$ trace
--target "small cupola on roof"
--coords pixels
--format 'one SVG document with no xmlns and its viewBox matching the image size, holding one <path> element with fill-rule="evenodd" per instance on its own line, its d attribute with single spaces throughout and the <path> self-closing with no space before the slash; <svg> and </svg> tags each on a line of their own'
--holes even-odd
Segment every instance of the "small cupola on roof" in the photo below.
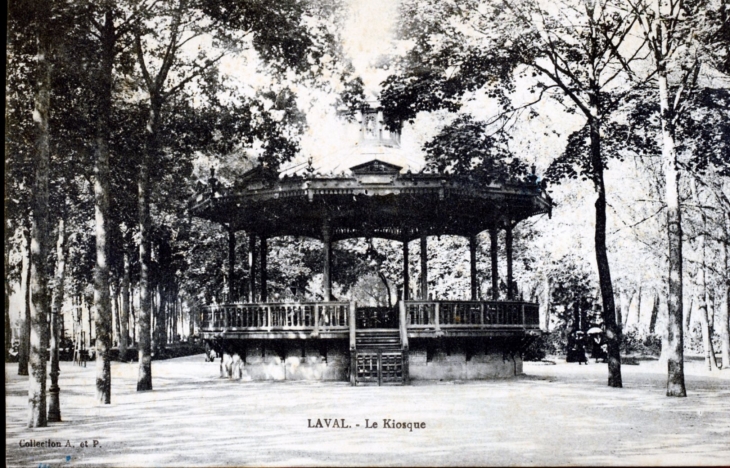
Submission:
<svg viewBox="0 0 730 468">
<path fill-rule="evenodd" d="M 400 131 L 389 131 L 384 122 L 383 113 L 380 101 L 373 97 L 356 109 L 338 113 L 339 128 L 333 130 L 332 139 L 345 143 L 334 148 L 315 147 L 290 162 L 283 165 L 280 170 L 280 176 L 304 175 L 310 173 L 338 175 L 350 175 L 352 167 L 361 165 L 377 160 L 400 168 L 401 173 L 420 172 L 425 165 L 424 157 L 418 151 L 408 150 L 401 147 Z"/>
<path fill-rule="evenodd" d="M 396 147 L 400 146 L 400 132 L 390 132 L 384 124 L 383 116 L 383 112 L 379 101 L 369 101 L 356 112 L 357 121 L 360 125 L 361 140 L 363 144 L 369 144 L 382 145 L 390 147 Z"/>
</svg>

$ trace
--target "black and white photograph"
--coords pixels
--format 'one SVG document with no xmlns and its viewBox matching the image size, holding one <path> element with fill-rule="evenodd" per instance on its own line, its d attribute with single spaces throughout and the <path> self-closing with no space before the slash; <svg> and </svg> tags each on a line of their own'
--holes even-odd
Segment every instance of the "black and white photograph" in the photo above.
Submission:
<svg viewBox="0 0 730 468">
<path fill-rule="evenodd" d="M 6 467 L 485 466 L 730 466 L 730 2 L 719 0 L 9 0 L 6 10 L 5 181 L 4 215 Z"/>
</svg>

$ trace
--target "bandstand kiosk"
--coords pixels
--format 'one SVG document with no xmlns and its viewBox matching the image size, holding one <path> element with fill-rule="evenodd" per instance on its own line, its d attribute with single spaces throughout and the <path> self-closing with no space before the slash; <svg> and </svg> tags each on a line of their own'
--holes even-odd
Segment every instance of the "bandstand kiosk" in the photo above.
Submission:
<svg viewBox="0 0 730 468">
<path fill-rule="evenodd" d="M 249 261 L 250 295 L 245 301 L 210 305 L 201 313 L 201 332 L 207 344 L 222 354 L 222 373 L 234 377 L 257 380 L 348 380 L 353 384 L 406 384 L 415 379 L 460 380 L 516 376 L 522 370 L 520 350 L 532 336 L 540 335 L 538 304 L 515 300 L 512 273 L 512 230 L 517 223 L 533 215 L 550 212 L 551 201 L 533 174 L 519 181 L 483 183 L 450 174 L 427 173 L 418 168 L 419 163 L 400 149 L 400 135 L 388 132 L 382 124 L 382 114 L 376 104 L 364 107 L 356 118 L 360 139 L 353 151 L 318 161 L 291 165 L 272 175 L 259 166 L 246 173 L 233 187 L 222 187 L 212 173 L 209 184 L 191 202 L 192 215 L 225 225 L 229 232 L 229 278 L 233 278 L 235 234 L 243 230 L 249 237 Z M 403 242 L 403 291 L 395 308 L 361 307 L 353 301 L 332 300 L 332 244 L 345 239 L 378 237 Z M 267 240 L 279 236 L 303 236 L 321 240 L 324 258 L 323 275 L 324 301 L 271 303 L 267 293 Z M 426 248 L 429 236 L 460 235 L 469 239 L 471 287 L 471 300 L 441 300 L 429 294 Z M 476 268 L 477 234 L 489 231 L 491 268 L 491 298 L 479 299 Z M 420 278 L 418 291 L 409 291 L 409 243 L 420 241 Z M 504 230 L 508 288 L 500 298 L 498 263 L 498 231 Z"/>
</svg>

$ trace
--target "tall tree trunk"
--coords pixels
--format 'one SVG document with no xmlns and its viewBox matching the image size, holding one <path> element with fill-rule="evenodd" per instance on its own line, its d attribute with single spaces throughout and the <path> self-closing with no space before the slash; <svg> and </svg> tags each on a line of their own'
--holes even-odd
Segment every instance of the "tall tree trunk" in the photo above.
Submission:
<svg viewBox="0 0 730 468">
<path fill-rule="evenodd" d="M 115 32 L 111 4 L 106 4 L 105 9 L 105 20 L 99 29 L 102 51 L 98 71 L 97 110 L 94 164 L 94 190 L 96 246 L 96 263 L 94 273 L 94 319 L 96 331 L 96 398 L 99 404 L 111 404 L 111 382 L 110 359 L 112 323 L 109 277 L 109 144 L 113 65 L 115 50 Z"/>
<path fill-rule="evenodd" d="M 600 125 L 598 118 L 591 118 L 589 122 L 590 130 L 591 161 L 597 198 L 595 204 L 596 213 L 595 236 L 595 247 L 602 301 L 603 306 L 602 310 L 608 350 L 608 386 L 618 388 L 622 387 L 620 348 L 621 334 L 616 318 L 616 309 L 614 301 L 614 291 L 611 276 L 606 243 L 606 194 L 603 171 L 603 163 L 601 155 Z M 591 99 L 591 106 L 595 116 L 600 115 L 598 102 L 599 90 L 594 83 Z"/>
<path fill-rule="evenodd" d="M 137 345 L 137 331 L 139 324 L 138 324 L 134 306 L 135 288 L 131 286 L 130 301 L 130 313 L 131 345 Z"/>
<path fill-rule="evenodd" d="M 659 59 L 657 65 L 660 99 L 662 136 L 662 155 L 665 178 L 669 254 L 668 289 L 668 365 L 667 396 L 686 397 L 686 392 L 684 374 L 684 362 L 683 349 L 684 345 L 683 324 L 683 266 L 681 212 L 679 193 L 679 184 L 680 174 L 677 164 L 677 158 L 675 145 L 674 118 L 669 96 L 668 75 L 664 61 Z"/>
<path fill-rule="evenodd" d="M 110 280 L 110 303 L 111 307 L 112 327 L 112 338 L 111 342 L 112 346 L 118 346 L 119 340 L 119 303 L 118 299 L 119 295 L 119 288 L 113 284 L 115 282 Z"/>
<path fill-rule="evenodd" d="M 150 166 L 157 151 L 157 135 L 160 116 L 163 104 L 169 96 L 163 93 L 163 87 L 175 59 L 179 36 L 179 27 L 182 20 L 181 9 L 177 11 L 169 28 L 171 38 L 168 44 L 168 52 L 153 79 L 146 66 L 140 31 L 136 31 L 134 45 L 138 61 L 149 97 L 149 113 L 145 130 L 145 146 L 142 151 L 138 181 L 138 208 L 140 265 L 139 360 L 138 391 L 152 390 L 152 378 L 150 344 L 150 337 L 152 314 L 150 303 L 151 288 L 149 275 L 150 253 L 150 222 L 149 218 L 150 206 Z"/>
<path fill-rule="evenodd" d="M 176 320 L 176 298 L 173 290 L 170 294 L 168 301 L 169 305 L 168 308 L 169 320 L 170 332 L 169 336 L 168 343 L 174 343 L 174 339 Z"/>
<path fill-rule="evenodd" d="M 386 292 L 388 303 L 388 307 L 392 309 L 393 305 L 391 294 L 391 289 L 388 281 L 384 274 L 380 271 L 378 271 L 378 275 L 386 290 Z"/>
<path fill-rule="evenodd" d="M 63 321 L 62 312 L 64 298 L 66 245 L 65 238 L 65 220 L 62 214 L 58 222 L 57 235 L 56 256 L 57 260 L 56 265 L 55 281 L 51 309 L 52 313 L 51 320 L 51 336 L 50 347 L 51 369 L 50 373 L 51 381 L 49 392 L 48 422 L 60 422 L 61 420 L 58 379 L 60 373 L 59 360 L 59 346 L 62 339 L 61 330 Z"/>
<path fill-rule="evenodd" d="M 150 286 L 151 292 L 151 329 L 150 331 L 152 343 L 151 345 L 154 352 L 155 347 L 156 335 L 156 323 L 158 316 L 157 308 L 159 301 L 159 296 L 158 291 L 159 287 L 152 281 Z"/>
<path fill-rule="evenodd" d="M 705 235 L 703 234 L 699 239 L 700 244 L 699 248 L 702 258 L 698 277 L 699 281 L 698 313 L 700 321 L 703 340 L 703 344 L 705 359 L 705 363 L 709 371 L 717 370 L 717 364 L 712 342 L 712 330 L 709 324 L 707 306 L 707 299 L 708 293 L 707 288 L 705 246 Z"/>
<path fill-rule="evenodd" d="M 12 346 L 12 326 L 10 318 L 10 298 L 12 291 L 9 274 L 9 264 L 10 234 L 11 228 L 9 225 L 9 219 L 6 215 L 4 226 L 4 236 L 5 240 L 4 251 L 4 269 L 5 273 L 4 277 L 5 295 L 5 315 L 4 326 L 5 348 L 5 362 L 8 362 L 8 353 Z M 7 193 L 7 185 L 5 189 L 6 197 L 6 214 L 7 212 L 7 202 L 8 198 Z"/>
<path fill-rule="evenodd" d="M 629 301 L 627 305 L 626 316 L 624 319 L 624 324 L 623 328 L 627 327 L 633 323 L 633 319 L 632 315 L 634 312 L 634 307 L 638 292 L 638 290 L 634 290 L 629 297 Z"/>
<path fill-rule="evenodd" d="M 713 290 L 707 290 L 708 315 L 708 321 L 710 328 L 714 330 L 716 310 L 716 299 Z"/>
<path fill-rule="evenodd" d="M 11 290 L 9 284 L 8 276 L 6 273 L 5 278 L 5 303 L 4 326 L 5 350 L 5 362 L 8 362 L 8 353 L 12 346 L 12 327 L 11 323 L 9 310 L 10 306 L 10 298 Z M 6 262 L 4 271 L 8 272 L 9 266 Z"/>
<path fill-rule="evenodd" d="M 620 315 L 620 320 L 617 315 L 617 321 L 619 324 L 622 331 L 625 329 L 628 321 L 628 316 L 630 312 L 630 306 L 633 299 L 633 292 L 628 291 L 624 290 L 621 294 L 621 301 L 619 307 L 621 312 Z"/>
<path fill-rule="evenodd" d="M 659 303 L 660 297 L 658 292 L 654 290 L 654 296 L 649 325 L 649 332 L 653 335 L 655 332 L 657 318 L 659 310 Z"/>
<path fill-rule="evenodd" d="M 122 302 L 122 291 L 121 278 L 120 278 L 116 295 L 115 299 L 116 315 L 114 326 L 116 327 L 117 343 L 117 347 L 119 347 L 121 342 L 121 324 Z"/>
<path fill-rule="evenodd" d="M 85 362 L 85 356 L 82 356 L 82 351 L 84 347 L 84 341 L 82 311 L 81 296 L 77 293 L 73 299 L 73 309 L 74 331 L 75 340 L 74 347 L 74 362 L 79 365 L 83 362 Z"/>
<path fill-rule="evenodd" d="M 30 348 L 30 322 L 31 306 L 30 275 L 31 271 L 30 266 L 30 229 L 24 228 L 24 234 L 25 242 L 23 251 L 22 282 L 21 290 L 23 291 L 24 301 L 24 309 L 21 314 L 19 344 L 19 354 L 18 375 L 28 376 L 28 363 Z"/>
<path fill-rule="evenodd" d="M 174 304 L 171 293 L 168 297 L 167 316 L 166 343 L 173 343 L 173 326 L 175 309 Z"/>
<path fill-rule="evenodd" d="M 178 321 L 177 317 L 178 309 L 178 305 L 176 296 L 173 296 L 171 302 L 171 334 L 170 343 L 175 344 L 177 340 L 177 329 Z"/>
<path fill-rule="evenodd" d="M 545 275 L 543 279 L 543 298 L 542 303 L 540 307 L 540 329 L 544 332 L 549 332 L 550 314 L 551 289 L 550 282 L 548 275 Z"/>
<path fill-rule="evenodd" d="M 93 315 L 90 304 L 89 299 L 85 296 L 83 296 L 83 304 L 86 310 L 89 328 L 88 338 L 89 348 L 90 350 L 92 346 L 95 347 L 95 338 L 93 334 L 94 328 L 93 319 Z"/>
<path fill-rule="evenodd" d="M 167 333 L 167 305 L 168 293 L 167 289 L 166 278 L 162 278 L 159 287 L 159 303 L 157 309 L 157 313 L 155 335 L 155 352 L 158 353 L 165 348 Z"/>
<path fill-rule="evenodd" d="M 51 72 L 52 37 L 48 29 L 51 18 L 50 3 L 39 1 L 36 5 L 38 16 L 36 25 L 38 50 L 36 58 L 37 70 L 37 79 L 34 100 L 33 119 L 35 123 L 34 161 L 35 171 L 31 201 L 33 214 L 32 219 L 30 251 L 30 283 L 31 305 L 29 369 L 29 427 L 47 427 L 46 381 L 47 377 L 48 322 L 50 310 L 47 287 L 48 279 L 48 232 L 49 228 L 48 215 L 50 160 L 50 142 L 49 125 L 51 89 Z"/>
<path fill-rule="evenodd" d="M 121 307 L 119 320 L 120 330 L 119 352 L 121 360 L 126 361 L 126 357 L 129 335 L 128 329 L 130 298 L 130 266 L 129 257 L 125 249 L 123 256 L 123 273 L 121 285 Z"/>
<path fill-rule="evenodd" d="M 194 307 L 192 307 L 192 306 L 188 308 L 188 315 L 189 337 L 189 341 L 194 336 L 195 332 L 195 315 L 193 311 Z"/>
<path fill-rule="evenodd" d="M 167 296 L 168 298 L 166 302 L 165 317 L 166 317 L 164 333 L 165 333 L 165 344 L 172 342 L 172 323 L 174 310 L 172 302 L 170 300 L 170 293 L 168 292 Z"/>
<path fill-rule="evenodd" d="M 640 285 L 637 291 L 634 296 L 635 302 L 632 299 L 629 309 L 628 316 L 626 322 L 626 326 L 631 326 L 636 327 L 640 324 L 641 310 L 641 303 L 642 289 Z M 631 306 L 635 303 L 635 307 Z"/>
<path fill-rule="evenodd" d="M 704 287 L 701 287 L 698 299 L 697 313 L 699 318 L 703 344 L 703 352 L 705 364 L 710 371 L 718 369 L 714 354 L 711 338 L 712 331 L 708 322 L 707 307 L 707 301 Z"/>
<path fill-rule="evenodd" d="M 173 309 L 172 318 L 172 341 L 174 344 L 177 340 L 178 316 L 178 304 L 177 293 L 177 289 L 175 286 L 175 295 L 173 296 L 172 305 Z"/>
<path fill-rule="evenodd" d="M 143 152 L 138 181 L 139 250 L 140 260 L 140 300 L 138 318 L 139 328 L 138 345 L 139 363 L 139 370 L 137 386 L 138 391 L 152 390 L 151 346 L 150 337 L 152 322 L 150 276 L 149 268 L 150 264 L 149 211 L 149 166 L 155 146 L 157 124 L 161 103 L 151 98 L 150 113 L 146 130 L 146 147 Z"/>
<path fill-rule="evenodd" d="M 730 287 L 726 286 L 725 295 L 723 301 L 724 303 L 722 309 L 723 310 L 720 323 L 721 329 L 720 333 L 721 337 L 721 349 L 722 365 L 723 369 L 730 369 Z"/>
<path fill-rule="evenodd" d="M 668 325 L 668 307 L 661 303 L 662 297 L 659 297 L 659 318 L 658 323 L 661 325 L 659 329 L 661 344 L 661 351 L 659 361 L 662 365 L 668 364 L 669 354 Z"/>
<path fill-rule="evenodd" d="M 614 296 L 615 303 L 616 307 L 615 310 L 616 318 L 616 322 L 619 327 L 623 324 L 622 305 L 624 301 L 622 292 L 617 292 Z"/>
<path fill-rule="evenodd" d="M 730 255 L 728 247 L 730 240 L 730 213 L 730 211 L 726 213 L 725 226 L 725 230 L 726 236 L 722 243 L 724 272 L 724 311 L 720 322 L 722 362 L 723 369 L 730 369 Z"/>
<path fill-rule="evenodd" d="M 689 297 L 689 304 L 684 315 L 683 320 L 683 329 L 685 333 L 689 333 L 692 322 L 692 316 L 693 318 L 692 312 L 695 306 L 694 301 L 694 297 Z"/>
</svg>

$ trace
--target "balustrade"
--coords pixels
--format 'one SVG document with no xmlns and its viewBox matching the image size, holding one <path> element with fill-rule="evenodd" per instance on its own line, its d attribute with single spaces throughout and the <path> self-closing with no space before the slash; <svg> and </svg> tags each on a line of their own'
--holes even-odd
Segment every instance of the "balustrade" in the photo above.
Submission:
<svg viewBox="0 0 730 468">
<path fill-rule="evenodd" d="M 230 329 L 235 330 L 298 330 L 318 328 L 320 330 L 347 330 L 349 326 L 349 302 L 321 302 L 319 303 L 281 303 L 259 304 L 232 304 L 216 305 L 205 307 L 201 313 L 201 329 L 208 330 Z"/>
<path fill-rule="evenodd" d="M 533 328 L 539 326 L 539 310 L 537 304 L 532 303 L 505 301 L 406 301 L 406 314 L 409 329 L 436 329 L 449 327 L 502 326 L 515 326 Z"/>
<path fill-rule="evenodd" d="M 200 320 L 202 330 L 264 330 L 268 331 L 285 330 L 330 330 L 344 331 L 349 330 L 351 315 L 356 316 L 356 328 L 396 328 L 399 320 L 397 311 L 383 308 L 357 308 L 357 314 L 353 313 L 348 302 L 308 302 L 301 303 L 224 304 L 205 307 L 201 313 Z M 424 329 L 494 327 L 535 328 L 539 327 L 539 308 L 537 304 L 517 301 L 405 301 L 405 314 L 401 313 L 400 321 L 405 317 L 408 329 Z"/>
</svg>

